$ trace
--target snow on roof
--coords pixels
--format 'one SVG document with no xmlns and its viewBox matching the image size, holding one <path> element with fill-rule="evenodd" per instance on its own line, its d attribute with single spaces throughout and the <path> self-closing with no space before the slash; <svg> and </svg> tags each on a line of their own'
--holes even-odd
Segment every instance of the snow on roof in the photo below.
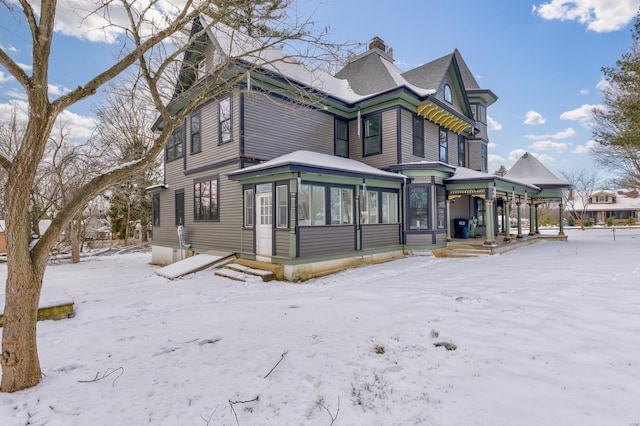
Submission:
<svg viewBox="0 0 640 426">
<path fill-rule="evenodd" d="M 351 159 L 304 150 L 299 150 L 294 152 L 281 156 L 260 164 L 244 168 L 231 173 L 230 175 L 244 174 L 254 172 L 292 165 L 305 166 L 324 169 L 328 171 L 336 171 L 375 176 L 386 178 L 401 179 L 406 177 L 397 173 L 387 172 Z"/>
<path fill-rule="evenodd" d="M 39 221 L 39 231 L 41 235 L 44 234 L 51 224 L 52 220 L 45 219 Z M 0 220 L 0 232 L 5 232 L 6 228 L 5 220 Z"/>
<path fill-rule="evenodd" d="M 290 80 L 320 91 L 346 102 L 352 103 L 362 99 L 350 87 L 348 81 L 339 79 L 321 70 L 311 68 L 297 61 L 291 56 L 269 45 L 269 41 L 264 42 L 220 23 L 212 25 L 206 17 L 202 16 L 203 23 L 209 26 L 208 33 L 211 39 L 228 58 L 244 60 L 258 67 L 275 72 Z"/>
<path fill-rule="evenodd" d="M 504 176 L 506 178 L 542 187 L 564 187 L 568 188 L 570 185 L 565 181 L 560 179 L 556 176 L 548 169 L 533 155 L 527 152 L 525 152 Z"/>
<path fill-rule="evenodd" d="M 454 175 L 446 180 L 448 182 L 481 180 L 499 180 L 519 185 L 527 186 L 540 191 L 540 188 L 533 184 L 504 176 L 500 176 L 487 173 L 463 167 L 456 167 Z"/>
</svg>

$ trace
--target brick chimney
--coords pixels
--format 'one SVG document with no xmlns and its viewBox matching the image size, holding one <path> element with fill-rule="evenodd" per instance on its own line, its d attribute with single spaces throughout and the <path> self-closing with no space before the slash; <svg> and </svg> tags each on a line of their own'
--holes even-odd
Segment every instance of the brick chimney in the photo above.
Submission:
<svg viewBox="0 0 640 426">
<path fill-rule="evenodd" d="M 384 52 L 386 52 L 386 45 L 385 45 L 383 40 L 376 36 L 371 41 L 369 45 L 369 49 L 372 49 L 377 48 Z"/>
</svg>

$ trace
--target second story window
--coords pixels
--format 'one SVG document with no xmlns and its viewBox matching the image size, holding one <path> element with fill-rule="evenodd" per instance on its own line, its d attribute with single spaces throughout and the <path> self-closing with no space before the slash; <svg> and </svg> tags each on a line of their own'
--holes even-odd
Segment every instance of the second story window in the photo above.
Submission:
<svg viewBox="0 0 640 426">
<path fill-rule="evenodd" d="M 484 105 L 480 104 L 471 104 L 471 108 L 473 115 L 474 120 L 481 123 L 485 124 L 487 123 L 486 108 Z"/>
<path fill-rule="evenodd" d="M 184 130 L 182 125 L 176 129 L 170 137 L 167 143 L 165 150 L 165 160 L 168 162 L 183 157 L 184 137 Z"/>
<path fill-rule="evenodd" d="M 197 153 L 201 151 L 201 139 L 200 130 L 201 126 L 200 115 L 200 111 L 198 111 L 191 116 L 191 153 Z"/>
<path fill-rule="evenodd" d="M 487 145 L 483 143 L 482 142 L 481 149 L 481 150 L 482 171 L 487 171 L 488 169 L 488 160 Z"/>
<path fill-rule="evenodd" d="M 223 143 L 231 141 L 232 128 L 231 124 L 231 114 L 232 110 L 231 105 L 231 98 L 232 97 L 228 96 L 220 100 L 219 107 L 219 143 Z"/>
<path fill-rule="evenodd" d="M 452 103 L 452 94 L 451 87 L 447 84 L 445 84 L 444 89 L 444 100 L 448 102 L 448 103 Z"/>
<path fill-rule="evenodd" d="M 424 157 L 424 120 L 418 116 L 413 116 L 413 155 Z"/>
<path fill-rule="evenodd" d="M 439 161 L 446 163 L 448 162 L 448 133 L 447 129 L 440 127 L 439 130 Z"/>
<path fill-rule="evenodd" d="M 466 139 L 462 135 L 458 135 L 458 166 L 462 167 L 466 167 Z"/>
<path fill-rule="evenodd" d="M 339 119 L 335 119 L 335 136 L 334 147 L 335 155 L 338 156 L 348 158 L 349 156 L 349 146 L 348 127 L 348 123 Z"/>
<path fill-rule="evenodd" d="M 363 119 L 363 156 L 373 155 L 382 153 L 381 126 L 381 119 L 380 115 L 375 115 Z"/>
</svg>

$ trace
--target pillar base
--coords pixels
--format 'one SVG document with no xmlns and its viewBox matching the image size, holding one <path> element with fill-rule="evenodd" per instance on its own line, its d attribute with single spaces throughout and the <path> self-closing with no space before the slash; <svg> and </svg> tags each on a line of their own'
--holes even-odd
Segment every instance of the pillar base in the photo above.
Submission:
<svg viewBox="0 0 640 426">
<path fill-rule="evenodd" d="M 497 244 L 495 241 L 484 241 L 483 245 L 486 246 L 494 247 L 498 245 Z"/>
</svg>

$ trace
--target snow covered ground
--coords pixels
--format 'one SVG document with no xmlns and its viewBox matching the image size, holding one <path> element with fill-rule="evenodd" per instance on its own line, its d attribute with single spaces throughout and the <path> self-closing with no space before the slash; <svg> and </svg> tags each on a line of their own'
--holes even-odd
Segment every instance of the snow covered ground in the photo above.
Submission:
<svg viewBox="0 0 640 426">
<path fill-rule="evenodd" d="M 210 269 L 172 282 L 154 274 L 149 252 L 86 259 L 79 265 L 50 265 L 43 286 L 63 287 L 74 299 L 77 315 L 74 319 L 38 323 L 39 348 L 44 378 L 36 388 L 12 394 L 0 394 L 0 425 L 434 425 L 519 425 L 640 426 L 640 229 L 617 230 L 615 242 L 610 229 L 568 230 L 569 242 L 544 241 L 497 256 L 469 259 L 444 259 L 417 257 L 355 269 L 302 284 L 271 282 L 238 283 L 214 276 Z M 456 344 L 456 351 L 433 345 L 443 342 Z M 5 281 L 7 265 L 0 265 L 0 280 Z"/>
</svg>

